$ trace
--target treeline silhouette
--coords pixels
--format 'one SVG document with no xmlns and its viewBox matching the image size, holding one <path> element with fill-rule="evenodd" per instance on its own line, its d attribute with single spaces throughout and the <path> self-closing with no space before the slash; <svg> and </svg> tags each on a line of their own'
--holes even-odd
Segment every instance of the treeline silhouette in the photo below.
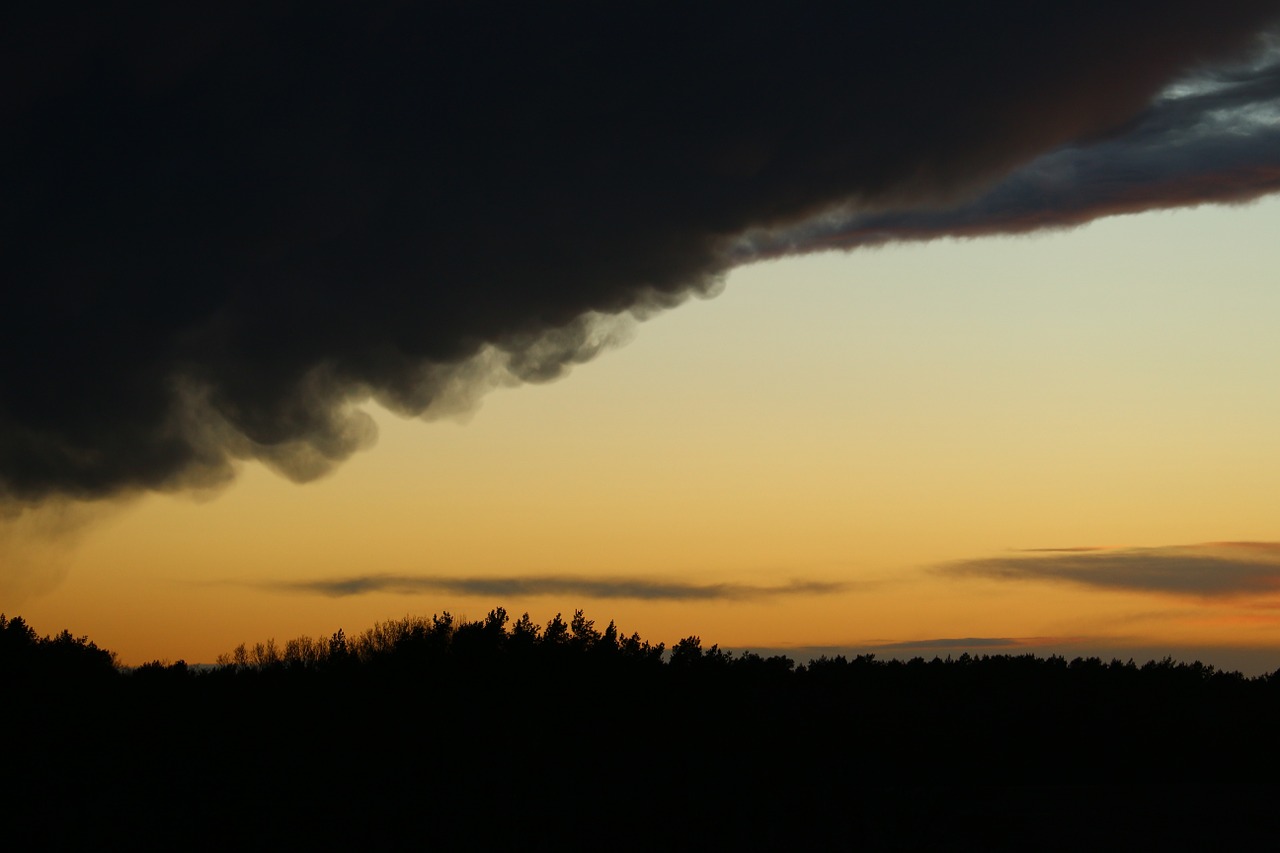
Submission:
<svg viewBox="0 0 1280 853">
<path fill-rule="evenodd" d="M 1278 753 L 1274 729 L 1280 717 L 1280 671 L 1254 679 L 1197 663 L 999 655 L 903 660 L 836 656 L 799 664 L 787 657 L 727 652 L 692 635 L 667 648 L 575 614 L 540 625 L 497 607 L 477 622 L 442 614 L 382 622 L 357 635 L 241 645 L 207 668 L 157 661 L 128 670 L 83 636 L 39 637 L 22 619 L 0 617 L 0 668 L 10 743 L 5 774 L 21 783 L 10 799 L 9 836 L 50 848 L 109 839 L 134 846 L 223 847 L 244 841 L 283 846 L 394 843 L 560 846 L 588 831 L 597 844 L 651 849 L 699 844 L 791 849 L 797 845 L 911 849 L 920 846 L 983 849 L 1064 844 L 1253 841 L 1271 815 Z M 1219 809 L 1232 818 L 1205 823 L 1202 816 Z"/>
<path fill-rule="evenodd" d="M 55 678 L 98 679 L 107 678 L 117 674 L 117 656 L 112 652 L 99 648 L 85 636 L 75 637 L 67 629 L 54 636 L 41 637 L 20 617 L 8 618 L 0 612 L 0 679 L 7 682 Z"/>
</svg>

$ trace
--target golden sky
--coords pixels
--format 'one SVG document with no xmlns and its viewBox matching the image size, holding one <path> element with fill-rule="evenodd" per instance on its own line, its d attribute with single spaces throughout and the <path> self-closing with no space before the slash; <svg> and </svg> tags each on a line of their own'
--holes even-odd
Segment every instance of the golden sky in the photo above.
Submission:
<svg viewBox="0 0 1280 853">
<path fill-rule="evenodd" d="M 718 297 L 693 301 L 637 325 L 631 339 L 554 383 L 495 391 L 460 420 L 404 420 L 369 405 L 381 431 L 378 443 L 318 482 L 299 486 L 249 462 L 235 483 L 214 494 L 143 495 L 121 505 L 71 508 L 61 521 L 50 510 L 8 526 L 1 608 L 48 634 L 66 627 L 120 653 L 125 664 L 161 659 L 207 662 L 241 642 L 360 631 L 380 619 L 445 610 L 475 618 L 497 605 L 541 620 L 575 610 L 668 645 L 691 633 L 733 649 L 832 647 L 892 654 L 894 643 L 946 649 L 957 638 L 1006 642 L 967 648 L 1166 653 L 1257 671 L 1280 668 L 1279 600 L 1255 584 L 1209 590 L 1177 583 L 1192 556 L 1198 543 L 1280 541 L 1275 495 L 1280 476 L 1279 316 L 1280 201 L 1110 218 L 1070 232 L 892 246 L 761 263 L 734 271 Z M 1137 548 L 1173 573 L 1108 587 L 1089 568 Z M 1268 566 L 1271 552 L 1228 547 L 1214 552 L 1227 565 Z M 380 589 L 336 596 L 334 583 L 364 578 Z M 545 583 L 605 581 L 593 591 Z M 493 580 L 481 594 L 461 581 Z M 1086 546 L 1109 551 L 1026 551 Z"/>
</svg>

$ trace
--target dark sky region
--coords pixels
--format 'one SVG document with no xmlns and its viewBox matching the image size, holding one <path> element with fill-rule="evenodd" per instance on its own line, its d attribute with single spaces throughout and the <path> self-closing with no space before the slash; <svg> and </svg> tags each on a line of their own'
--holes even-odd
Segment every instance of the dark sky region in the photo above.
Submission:
<svg viewBox="0 0 1280 853">
<path fill-rule="evenodd" d="M 596 318 L 628 311 L 640 316 L 710 289 L 731 266 L 757 256 L 892 239 L 1072 224 L 1111 212 L 1248 197 L 1275 189 L 1280 158 L 1273 119 L 1278 77 L 1261 34 L 1280 14 L 1276 0 L 1073 2 L 757 3 L 141 3 L 74 10 L 53 3 L 19 5 L 0 28 L 5 125 L 0 308 L 0 497 L 12 509 L 62 497 L 89 499 L 226 482 L 235 459 L 258 459 L 296 480 L 312 479 L 374 439 L 373 421 L 352 406 L 370 398 L 402 414 L 428 414 L 443 397 L 454 404 L 497 384 L 551 379 L 608 341 Z M 1191 80 L 1179 97 L 1156 97 L 1177 79 Z"/>
</svg>

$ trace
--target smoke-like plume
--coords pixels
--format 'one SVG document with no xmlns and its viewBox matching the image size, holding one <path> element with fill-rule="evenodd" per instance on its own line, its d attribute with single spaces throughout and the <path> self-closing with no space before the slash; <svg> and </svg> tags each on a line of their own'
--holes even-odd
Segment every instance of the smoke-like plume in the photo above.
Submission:
<svg viewBox="0 0 1280 853">
<path fill-rule="evenodd" d="M 1062 225 L 1125 209 L 1246 197 L 1275 188 L 1275 122 L 1263 119 L 1216 134 L 1205 122 L 1275 101 L 1271 66 L 1209 78 L 1211 67 L 1253 55 L 1280 6 L 1276 0 L 1077 0 L 1057 2 L 508 4 L 267 0 L 253 4 L 145 2 L 66 14 L 57 3 L 24 4 L 0 28 L 4 170 L 0 180 L 0 500 L 23 506 L 60 496 L 87 500 L 140 490 L 215 486 L 232 475 L 234 459 L 257 458 L 300 481 L 318 476 L 375 437 L 358 405 L 372 398 L 404 414 L 433 416 L 462 410 L 493 385 L 552 379 L 617 339 L 618 325 L 714 288 L 732 265 L 757 255 L 896 238 Z M 1206 89 L 1159 95 L 1181 78 L 1211 80 Z"/>
<path fill-rule="evenodd" d="M 27 600 L 46 593 L 58 586 L 70 570 L 73 548 L 92 526 L 111 514 L 113 508 L 79 503 L 56 498 L 44 501 L 40 506 L 23 511 L 19 508 L 0 504 L 0 609 L 22 606 Z"/>
</svg>

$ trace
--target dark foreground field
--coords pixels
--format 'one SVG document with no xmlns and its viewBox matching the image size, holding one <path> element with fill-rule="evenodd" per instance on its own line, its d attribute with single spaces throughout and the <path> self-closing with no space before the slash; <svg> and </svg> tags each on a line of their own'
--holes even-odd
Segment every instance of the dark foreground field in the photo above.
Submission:
<svg viewBox="0 0 1280 853">
<path fill-rule="evenodd" d="M 4 699 L 3 834 L 7 849 L 175 849 L 433 847 L 564 849 L 1034 849 L 1097 847 L 1219 848 L 1270 842 L 1274 829 L 1280 677 L 1249 679 L 1196 664 L 993 657 L 901 662 L 838 658 L 797 666 L 788 659 L 726 654 L 688 637 L 670 650 L 596 626 L 582 616 L 537 627 L 497 610 L 474 624 L 443 617 L 385 623 L 363 634 L 236 650 L 210 671 L 157 663 L 125 672 L 84 637 L 40 638 L 18 618 L 0 622 L 0 681 Z"/>
</svg>

